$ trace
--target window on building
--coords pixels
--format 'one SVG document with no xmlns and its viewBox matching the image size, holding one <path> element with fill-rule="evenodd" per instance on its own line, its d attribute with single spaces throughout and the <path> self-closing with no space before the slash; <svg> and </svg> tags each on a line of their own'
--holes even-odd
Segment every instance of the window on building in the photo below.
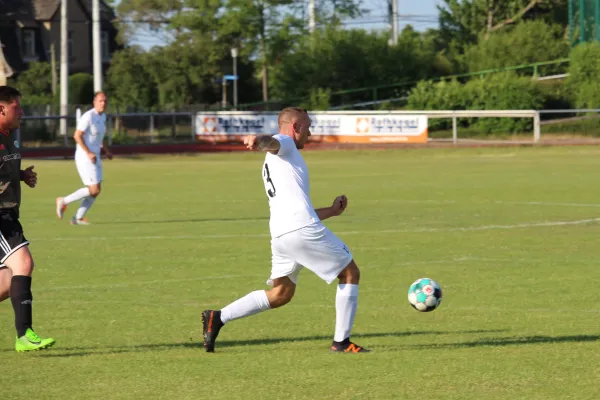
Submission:
<svg viewBox="0 0 600 400">
<path fill-rule="evenodd" d="M 24 29 L 22 33 L 22 38 L 23 44 L 22 48 L 24 60 L 28 60 L 37 59 L 36 44 L 36 34 L 35 30 L 29 29 Z"/>
</svg>

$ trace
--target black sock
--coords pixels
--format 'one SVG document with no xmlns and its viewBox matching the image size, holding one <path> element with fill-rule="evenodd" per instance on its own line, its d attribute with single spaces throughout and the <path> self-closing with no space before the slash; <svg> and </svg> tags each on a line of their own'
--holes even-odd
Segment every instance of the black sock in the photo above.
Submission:
<svg viewBox="0 0 600 400">
<path fill-rule="evenodd" d="M 343 345 L 345 345 L 350 343 L 350 337 L 347 338 L 340 342 L 332 341 L 336 344 Z"/>
<path fill-rule="evenodd" d="M 15 325 L 17 332 L 17 337 L 21 337 L 26 333 L 27 329 L 32 327 L 32 298 L 31 287 L 32 277 L 17 275 L 12 277 L 10 290 L 11 300 L 15 315 Z"/>
</svg>

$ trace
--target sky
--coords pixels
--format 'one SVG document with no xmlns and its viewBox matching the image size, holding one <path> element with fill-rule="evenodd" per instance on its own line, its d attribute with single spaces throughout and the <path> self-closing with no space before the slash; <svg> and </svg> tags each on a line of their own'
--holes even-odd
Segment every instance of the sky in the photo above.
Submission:
<svg viewBox="0 0 600 400">
<path fill-rule="evenodd" d="M 438 12 L 436 5 L 441 4 L 443 0 L 398 0 L 399 26 L 400 32 L 406 24 L 410 24 L 418 31 L 437 27 L 437 22 Z M 363 0 L 363 7 L 369 11 L 368 14 L 362 17 L 358 20 L 348 22 L 348 27 L 359 28 L 370 30 L 375 30 L 388 29 L 387 16 L 388 0 Z M 139 29 L 133 39 L 131 44 L 137 44 L 147 49 L 153 46 L 165 44 L 156 35 L 142 29 Z M 121 0 L 118 0 L 114 3 L 118 4 Z"/>
</svg>

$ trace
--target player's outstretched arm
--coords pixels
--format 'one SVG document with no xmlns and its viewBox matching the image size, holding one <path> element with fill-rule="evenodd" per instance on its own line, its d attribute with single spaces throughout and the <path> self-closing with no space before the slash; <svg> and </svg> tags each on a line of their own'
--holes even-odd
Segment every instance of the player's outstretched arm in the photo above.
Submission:
<svg viewBox="0 0 600 400">
<path fill-rule="evenodd" d="M 267 151 L 274 154 L 278 154 L 280 147 L 280 142 L 276 139 L 271 136 L 267 135 L 251 135 L 244 138 L 244 143 L 248 149 L 253 150 Z"/>
<path fill-rule="evenodd" d="M 347 206 L 348 202 L 347 197 L 344 195 L 336 197 L 336 198 L 331 206 L 325 208 L 315 209 L 315 211 L 320 220 L 324 220 L 332 217 L 341 215 L 345 210 Z"/>
</svg>

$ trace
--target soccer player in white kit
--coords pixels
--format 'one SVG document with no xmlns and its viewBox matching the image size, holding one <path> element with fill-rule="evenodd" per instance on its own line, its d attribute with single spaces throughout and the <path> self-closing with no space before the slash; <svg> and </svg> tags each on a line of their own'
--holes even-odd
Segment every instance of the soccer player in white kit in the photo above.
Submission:
<svg viewBox="0 0 600 400">
<path fill-rule="evenodd" d="M 106 131 L 106 116 L 105 111 L 107 103 L 107 97 L 105 93 L 97 92 L 94 97 L 92 109 L 83 114 L 78 122 L 74 136 L 76 143 L 75 160 L 78 172 L 85 187 L 79 189 L 67 196 L 56 198 L 56 212 L 61 221 L 68 204 L 81 200 L 81 204 L 71 221 L 72 225 L 86 225 L 90 224 L 84 217 L 101 191 L 102 171 L 101 153 L 103 149 L 109 161 L 113 157 L 111 151 L 103 142 Z"/>
<path fill-rule="evenodd" d="M 320 222 L 328 218 L 341 215 L 347 206 L 347 197 L 342 195 L 336 198 L 329 208 L 313 209 L 309 194 L 310 190 L 307 166 L 300 153 L 310 134 L 310 118 L 305 110 L 298 108 L 286 108 L 279 115 L 279 134 L 272 136 L 263 135 L 259 136 L 252 135 L 245 138 L 244 142 L 249 149 L 267 151 L 262 171 L 265 190 L 269 201 L 272 260 L 272 269 L 268 283 L 273 289 L 254 291 L 218 311 L 206 310 L 202 312 L 204 345 L 207 352 L 214 352 L 215 342 L 221 328 L 231 321 L 284 305 L 292 300 L 300 271 L 304 266 L 329 284 L 339 278 L 336 299 L 336 315 L 335 332 L 330 351 L 350 353 L 367 352 L 368 350 L 351 342 L 350 335 L 357 307 L 360 272 L 348 247 Z"/>
</svg>

